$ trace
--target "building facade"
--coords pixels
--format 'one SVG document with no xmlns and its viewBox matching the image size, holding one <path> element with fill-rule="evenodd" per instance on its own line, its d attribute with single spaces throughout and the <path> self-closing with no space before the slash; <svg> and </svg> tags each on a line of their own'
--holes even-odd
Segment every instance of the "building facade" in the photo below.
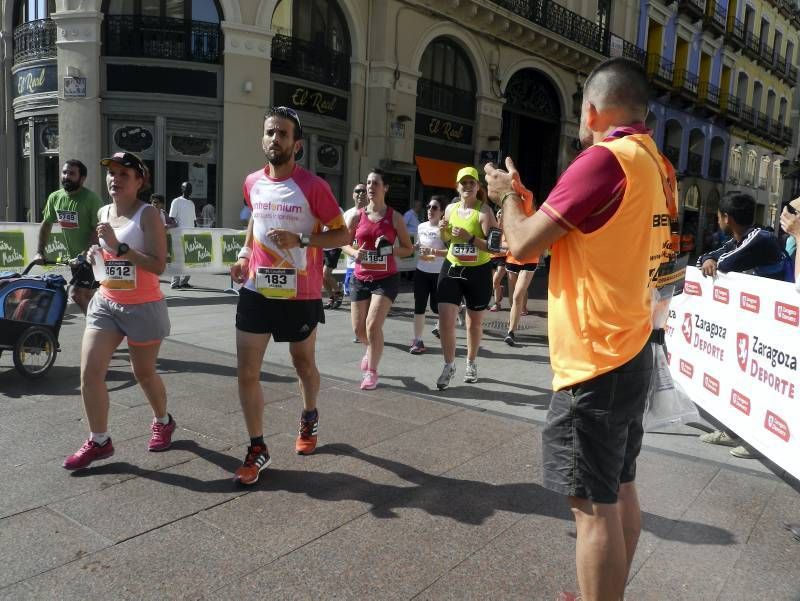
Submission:
<svg viewBox="0 0 800 601">
<path fill-rule="evenodd" d="M 299 110 L 307 138 L 298 161 L 327 180 L 342 204 L 349 204 L 349 189 L 375 165 L 387 170 L 391 204 L 400 210 L 436 191 L 452 194 L 456 167 L 514 156 L 528 185 L 542 198 L 576 153 L 581 84 L 592 67 L 608 55 L 644 56 L 633 43 L 639 27 L 639 1 L 399 0 L 2 0 L 4 116 L 0 133 L 3 198 L 0 213 L 6 220 L 38 221 L 47 195 L 58 186 L 59 163 L 68 158 L 79 158 L 89 166 L 88 187 L 105 194 L 100 157 L 121 149 L 139 153 L 151 168 L 153 190 L 174 198 L 182 181 L 193 182 L 195 200 L 216 202 L 221 225 L 238 226 L 244 176 L 265 163 L 260 139 L 265 107 L 285 104 Z"/>
<path fill-rule="evenodd" d="M 680 210 L 684 250 L 700 252 L 707 247 L 717 223 L 716 213 L 720 196 L 727 192 L 741 190 L 753 195 L 757 201 L 756 224 L 777 227 L 784 186 L 782 167 L 795 159 L 793 124 L 798 117 L 791 112 L 796 103 L 794 89 L 797 82 L 796 58 L 800 29 L 800 18 L 796 2 L 741 0 L 682 0 L 669 2 L 641 0 L 637 45 L 647 49 L 646 67 L 657 96 L 651 104 L 651 114 L 648 121 L 660 146 L 679 172 Z"/>
</svg>

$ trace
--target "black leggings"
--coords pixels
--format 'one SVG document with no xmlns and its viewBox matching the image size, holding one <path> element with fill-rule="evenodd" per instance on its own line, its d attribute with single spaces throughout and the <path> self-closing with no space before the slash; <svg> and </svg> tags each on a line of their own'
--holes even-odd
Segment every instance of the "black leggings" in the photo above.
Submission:
<svg viewBox="0 0 800 601">
<path fill-rule="evenodd" d="M 415 308 L 414 313 L 417 315 L 425 314 L 426 304 L 430 298 L 430 309 L 438 315 L 437 289 L 439 273 L 429 273 L 416 269 L 414 273 L 414 294 Z"/>
</svg>

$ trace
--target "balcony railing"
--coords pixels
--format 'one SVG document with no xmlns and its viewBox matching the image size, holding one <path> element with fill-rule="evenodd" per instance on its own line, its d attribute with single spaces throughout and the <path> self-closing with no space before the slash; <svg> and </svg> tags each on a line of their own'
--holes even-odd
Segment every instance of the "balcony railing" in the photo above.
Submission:
<svg viewBox="0 0 800 601">
<path fill-rule="evenodd" d="M 776 55 L 774 68 L 777 74 L 781 77 L 785 77 L 786 74 L 787 60 L 785 56 L 778 56 Z"/>
<path fill-rule="evenodd" d="M 722 95 L 720 101 L 720 106 L 721 108 L 729 118 L 735 119 L 739 120 L 740 116 L 741 104 L 738 97 L 728 93 Z"/>
<path fill-rule="evenodd" d="M 275 34 L 272 43 L 272 72 L 279 73 L 349 91 L 350 87 L 350 54 L 336 51 L 325 46 L 312 43 L 302 39 L 281 34 Z"/>
<path fill-rule="evenodd" d="M 706 10 L 706 17 L 705 22 L 707 27 L 714 30 L 720 34 L 725 33 L 726 27 L 725 8 L 721 3 L 714 0 L 708 0 Z"/>
<path fill-rule="evenodd" d="M 680 147 L 665 145 L 664 148 L 664 154 L 667 158 L 672 164 L 677 171 L 679 169 L 680 153 Z"/>
<path fill-rule="evenodd" d="M 740 49 L 744 46 L 745 40 L 745 36 L 744 23 L 737 18 L 731 16 L 728 21 L 726 41 L 732 45 L 736 49 Z"/>
<path fill-rule="evenodd" d="M 792 85 L 796 85 L 798 81 L 798 69 L 791 64 L 787 64 L 787 78 L 788 82 Z"/>
<path fill-rule="evenodd" d="M 702 169 L 703 155 L 698 153 L 690 152 L 689 151 L 687 159 L 687 172 L 689 175 L 693 175 L 697 176 L 702 175 Z"/>
<path fill-rule="evenodd" d="M 781 137 L 781 141 L 787 144 L 791 144 L 793 141 L 793 129 L 788 126 L 782 126 Z"/>
<path fill-rule="evenodd" d="M 215 23 L 138 15 L 107 15 L 104 20 L 105 34 L 104 47 L 106 56 L 138 57 L 155 58 L 208 63 L 219 63 L 222 49 L 222 33 L 219 25 Z"/>
<path fill-rule="evenodd" d="M 758 37 L 751 32 L 747 32 L 745 35 L 745 53 L 753 59 L 757 60 L 760 55 L 760 42 Z"/>
<path fill-rule="evenodd" d="M 740 113 L 742 121 L 746 127 L 751 129 L 755 127 L 755 112 L 752 106 L 742 104 Z"/>
<path fill-rule="evenodd" d="M 774 59 L 774 51 L 773 47 L 766 43 L 762 42 L 760 50 L 760 59 L 762 63 L 768 68 L 772 66 Z"/>
<path fill-rule="evenodd" d="M 674 87 L 691 96 L 698 96 L 699 77 L 695 74 L 685 69 L 679 69 L 675 71 L 674 83 Z"/>
<path fill-rule="evenodd" d="M 56 57 L 56 40 L 57 36 L 55 22 L 50 19 L 42 19 L 22 24 L 15 28 L 13 34 L 13 53 L 15 65 L 27 61 Z"/>
<path fill-rule="evenodd" d="M 633 44 L 623 39 L 623 56 L 631 59 L 637 62 L 643 66 L 645 66 L 647 54 L 644 50 Z"/>
<path fill-rule="evenodd" d="M 719 108 L 721 92 L 720 88 L 708 82 L 702 81 L 698 88 L 698 95 L 700 99 L 705 101 L 707 105 L 713 108 Z"/>
<path fill-rule="evenodd" d="M 647 54 L 647 65 L 646 69 L 649 76 L 656 83 L 660 83 L 662 86 L 669 87 L 673 86 L 674 69 L 674 63 L 666 59 L 659 55 L 653 54 Z"/>
<path fill-rule="evenodd" d="M 756 128 L 760 134 L 767 136 L 770 134 L 770 120 L 767 114 L 760 111 L 754 111 L 755 117 L 755 124 Z"/>
<path fill-rule="evenodd" d="M 721 181 L 722 177 L 722 160 L 719 159 L 709 158 L 709 162 L 708 175 L 710 179 Z"/>
<path fill-rule="evenodd" d="M 468 119 L 474 119 L 475 113 L 475 100 L 474 95 L 457 88 L 444 85 L 429 79 L 420 78 L 417 83 L 417 107 Z"/>
<path fill-rule="evenodd" d="M 552 32 L 601 54 L 608 54 L 606 32 L 594 23 L 572 11 L 550 0 L 494 0 L 494 3 Z"/>
</svg>

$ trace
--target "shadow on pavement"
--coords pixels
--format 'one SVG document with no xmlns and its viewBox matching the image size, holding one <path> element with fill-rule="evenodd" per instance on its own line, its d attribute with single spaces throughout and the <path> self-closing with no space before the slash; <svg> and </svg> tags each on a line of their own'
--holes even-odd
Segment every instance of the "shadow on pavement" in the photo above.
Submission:
<svg viewBox="0 0 800 601">
<path fill-rule="evenodd" d="M 173 486 L 178 486 L 195 492 L 210 493 L 257 490 L 263 491 L 280 490 L 326 501 L 352 500 L 370 505 L 369 512 L 377 518 L 398 518 L 396 510 L 405 508 L 420 509 L 431 515 L 447 517 L 462 523 L 479 525 L 500 510 L 527 515 L 540 515 L 571 521 L 572 517 L 564 498 L 533 483 L 493 484 L 430 474 L 408 465 L 366 453 L 346 444 L 331 444 L 318 448 L 317 454 L 356 458 L 386 470 L 413 484 L 413 487 L 374 483 L 364 478 L 340 472 L 322 472 L 291 470 L 269 470 L 255 486 L 245 488 L 238 486 L 229 478 L 205 481 L 194 477 L 160 471 L 146 470 L 126 462 L 115 462 L 72 473 L 73 478 L 104 474 L 130 474 Z M 690 544 L 715 545 L 731 545 L 736 543 L 733 534 L 723 529 L 695 522 L 669 519 L 643 512 L 643 528 L 664 540 L 677 540 Z M 237 458 L 202 447 L 192 440 L 175 442 L 173 449 L 190 451 L 232 474 L 240 464 Z"/>
<path fill-rule="evenodd" d="M 237 370 L 235 366 L 231 366 L 194 361 L 186 361 L 178 359 L 159 357 L 157 363 L 159 369 L 159 373 L 180 373 L 184 374 L 191 373 L 196 373 L 210 375 L 225 376 L 235 378 L 237 377 Z M 282 383 L 297 382 L 297 377 L 279 375 L 272 372 L 266 372 L 262 371 L 260 378 L 262 383 L 278 382 Z"/>
</svg>

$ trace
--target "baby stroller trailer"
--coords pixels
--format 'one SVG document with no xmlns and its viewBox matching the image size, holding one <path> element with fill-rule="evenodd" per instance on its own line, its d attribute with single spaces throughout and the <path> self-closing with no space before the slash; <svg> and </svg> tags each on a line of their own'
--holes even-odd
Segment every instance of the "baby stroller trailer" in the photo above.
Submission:
<svg viewBox="0 0 800 601">
<path fill-rule="evenodd" d="M 67 303 L 66 282 L 62 276 L 57 274 L 27 275 L 34 263 L 30 263 L 22 274 L 10 272 L 0 273 L 0 355 L 3 351 L 12 350 L 14 367 L 23 375 L 29 378 L 39 378 L 46 374 L 53 364 L 59 350 L 58 337 Z"/>
</svg>

